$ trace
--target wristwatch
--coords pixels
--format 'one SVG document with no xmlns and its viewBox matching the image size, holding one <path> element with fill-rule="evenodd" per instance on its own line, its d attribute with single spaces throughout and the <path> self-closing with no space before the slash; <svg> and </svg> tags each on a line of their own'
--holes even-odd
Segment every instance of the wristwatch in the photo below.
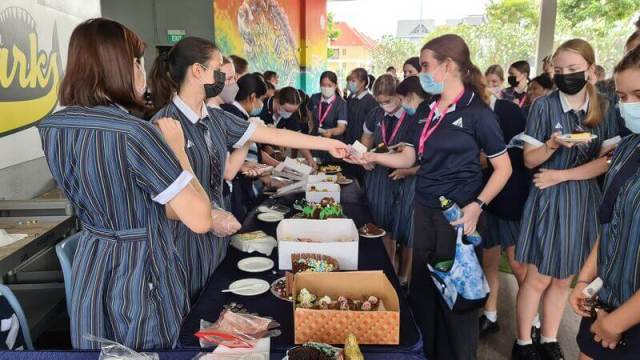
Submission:
<svg viewBox="0 0 640 360">
<path fill-rule="evenodd" d="M 477 198 L 473 201 L 477 204 L 478 204 L 481 209 L 481 210 L 485 210 L 485 209 L 487 205 L 486 203 L 478 198 Z"/>
</svg>

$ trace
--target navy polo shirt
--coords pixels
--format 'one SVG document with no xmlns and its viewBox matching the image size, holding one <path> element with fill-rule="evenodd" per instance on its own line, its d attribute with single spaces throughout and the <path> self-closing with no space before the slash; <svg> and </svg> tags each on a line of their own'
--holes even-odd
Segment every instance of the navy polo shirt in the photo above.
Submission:
<svg viewBox="0 0 640 360">
<path fill-rule="evenodd" d="M 456 202 L 462 207 L 472 202 L 480 193 L 483 187 L 483 174 L 480 162 L 480 154 L 482 150 L 491 159 L 506 153 L 506 148 L 496 115 L 482 99 L 470 89 L 466 89 L 457 104 L 452 104 L 443 120 L 437 110 L 428 126 L 432 127 L 442 122 L 425 144 L 424 153 L 419 160 L 420 166 L 416 181 L 416 200 L 420 205 L 431 208 L 440 208 L 439 197 L 444 196 Z M 433 98 L 430 105 L 419 108 L 418 126 L 414 136 L 414 145 L 417 153 L 419 148 L 420 137 L 431 108 L 435 106 L 439 96 Z"/>
</svg>

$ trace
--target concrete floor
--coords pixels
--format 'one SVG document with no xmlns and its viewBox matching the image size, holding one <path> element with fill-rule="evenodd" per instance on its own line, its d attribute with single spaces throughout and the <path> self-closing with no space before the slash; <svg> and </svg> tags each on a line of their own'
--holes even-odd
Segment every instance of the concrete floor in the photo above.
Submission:
<svg viewBox="0 0 640 360">
<path fill-rule="evenodd" d="M 498 310 L 498 321 L 501 328 L 500 332 L 490 335 L 480 341 L 478 352 L 478 360 L 505 360 L 510 359 L 512 346 L 516 336 L 516 325 L 515 304 L 518 287 L 514 276 L 510 274 L 500 273 L 500 279 L 501 283 Z M 574 360 L 578 359 L 579 351 L 575 339 L 579 326 L 580 319 L 570 308 L 567 304 L 559 332 L 558 339 L 562 347 L 567 360 Z"/>
</svg>

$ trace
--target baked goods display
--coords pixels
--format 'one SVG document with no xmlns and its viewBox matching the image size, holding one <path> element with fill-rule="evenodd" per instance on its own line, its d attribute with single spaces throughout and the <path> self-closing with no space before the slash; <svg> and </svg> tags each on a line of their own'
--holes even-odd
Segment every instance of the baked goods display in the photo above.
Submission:
<svg viewBox="0 0 640 360">
<path fill-rule="evenodd" d="M 326 197 L 322 199 L 320 203 L 312 203 L 306 202 L 302 209 L 302 213 L 304 218 L 313 219 L 317 219 L 322 220 L 330 218 L 339 218 L 343 217 L 343 209 L 341 205 L 337 203 L 333 198 Z"/>
<path fill-rule="evenodd" d="M 374 224 L 373 223 L 369 223 L 359 228 L 360 235 L 365 236 L 379 236 L 383 235 L 385 231 Z"/>
<path fill-rule="evenodd" d="M 280 299 L 288 301 L 293 301 L 293 296 L 292 298 L 293 290 L 293 280 L 294 280 L 293 276 L 294 274 L 290 272 L 286 272 L 284 277 L 280 278 L 273 282 L 271 287 L 271 291 L 274 295 Z"/>
<path fill-rule="evenodd" d="M 287 360 L 339 360 L 343 359 L 342 352 L 341 350 L 327 344 L 321 343 L 311 342 L 292 348 L 287 351 Z"/>
<path fill-rule="evenodd" d="M 342 170 L 341 166 L 337 165 L 324 165 L 319 167 L 318 171 L 327 174 L 334 174 L 342 171 Z"/>
<path fill-rule="evenodd" d="M 306 288 L 302 288 L 296 298 L 296 307 L 307 309 L 324 310 L 358 311 L 383 311 L 384 307 L 381 300 L 374 296 L 366 296 L 361 299 L 351 299 L 344 296 L 340 296 L 335 299 L 325 295 L 325 296 L 320 297 L 310 292 Z"/>
<path fill-rule="evenodd" d="M 263 231 L 260 230 L 256 231 L 245 233 L 235 235 L 236 238 L 241 241 L 250 241 L 254 240 L 263 239 L 267 237 L 268 235 Z"/>
<path fill-rule="evenodd" d="M 339 264 L 337 260 L 329 256 L 318 254 L 291 254 L 292 269 L 293 273 L 306 272 L 328 272 L 339 271 Z"/>
</svg>

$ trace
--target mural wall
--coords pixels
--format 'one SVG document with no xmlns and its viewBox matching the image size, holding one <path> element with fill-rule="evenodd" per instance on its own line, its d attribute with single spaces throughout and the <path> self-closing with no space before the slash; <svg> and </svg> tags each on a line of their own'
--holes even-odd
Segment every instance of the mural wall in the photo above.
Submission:
<svg viewBox="0 0 640 360">
<path fill-rule="evenodd" d="M 63 76 L 69 37 L 74 27 L 87 18 L 99 16 L 100 12 L 99 0 L 0 0 L 0 169 L 12 165 L 43 156 L 37 131 L 33 126 L 57 107 L 57 92 Z"/>
<path fill-rule="evenodd" d="M 213 0 L 215 41 L 226 55 L 235 54 L 246 58 L 250 65 L 250 72 L 272 70 L 279 74 L 280 81 L 279 86 L 289 85 L 303 88 L 308 91 L 317 91 L 319 76 L 326 67 L 326 0 L 305 1 L 301 0 Z"/>
</svg>

